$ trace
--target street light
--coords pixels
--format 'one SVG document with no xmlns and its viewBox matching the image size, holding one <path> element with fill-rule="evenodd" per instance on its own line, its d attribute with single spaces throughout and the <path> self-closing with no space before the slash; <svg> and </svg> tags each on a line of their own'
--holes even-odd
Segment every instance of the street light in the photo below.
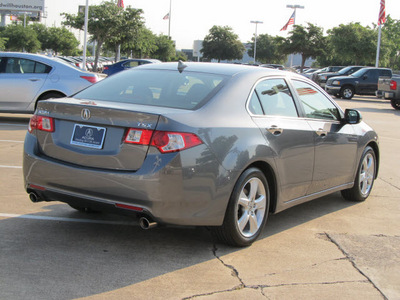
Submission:
<svg viewBox="0 0 400 300">
<path fill-rule="evenodd" d="M 263 22 L 261 21 L 251 21 L 249 22 L 255 24 L 255 36 L 254 51 L 254 65 L 256 62 L 256 51 L 257 35 L 257 25 L 259 24 L 263 24 Z"/>
</svg>

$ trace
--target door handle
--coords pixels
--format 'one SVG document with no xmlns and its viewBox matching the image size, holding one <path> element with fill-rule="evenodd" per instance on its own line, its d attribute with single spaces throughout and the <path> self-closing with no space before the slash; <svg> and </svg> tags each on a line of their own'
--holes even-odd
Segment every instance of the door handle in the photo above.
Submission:
<svg viewBox="0 0 400 300">
<path fill-rule="evenodd" d="M 29 80 L 33 82 L 40 81 L 40 79 L 38 78 L 29 78 Z"/>
<path fill-rule="evenodd" d="M 282 134 L 283 130 L 284 129 L 277 127 L 279 126 L 273 125 L 271 127 L 267 128 L 267 132 L 268 131 L 274 135 L 277 136 L 281 134 Z"/>
<path fill-rule="evenodd" d="M 318 136 L 322 137 L 326 137 L 328 132 L 327 131 L 322 129 L 323 128 L 319 128 L 316 132 Z"/>
</svg>

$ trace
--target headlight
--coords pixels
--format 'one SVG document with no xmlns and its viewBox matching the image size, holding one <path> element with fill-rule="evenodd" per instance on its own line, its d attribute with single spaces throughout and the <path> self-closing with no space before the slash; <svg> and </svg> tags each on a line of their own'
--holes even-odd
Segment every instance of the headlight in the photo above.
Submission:
<svg viewBox="0 0 400 300">
<path fill-rule="evenodd" d="M 340 85 L 340 81 L 338 80 L 334 80 L 332 83 L 332 85 Z"/>
<path fill-rule="evenodd" d="M 322 80 L 326 80 L 327 78 L 327 76 L 320 76 L 321 81 Z"/>
</svg>

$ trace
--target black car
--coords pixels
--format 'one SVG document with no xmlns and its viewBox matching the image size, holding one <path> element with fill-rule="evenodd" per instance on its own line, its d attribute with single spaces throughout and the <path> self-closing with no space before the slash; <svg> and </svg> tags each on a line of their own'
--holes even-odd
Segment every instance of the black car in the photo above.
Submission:
<svg viewBox="0 0 400 300">
<path fill-rule="evenodd" d="M 340 76 L 332 77 L 328 80 L 326 84 L 325 89 L 328 93 L 337 97 L 341 97 L 345 99 L 351 99 L 355 94 L 362 95 L 375 95 L 375 91 L 377 90 L 378 80 L 380 76 L 384 76 L 389 78 L 393 75 L 391 69 L 383 68 L 366 67 L 368 68 L 363 68 L 348 76 Z"/>
<path fill-rule="evenodd" d="M 326 83 L 329 78 L 337 76 L 347 76 L 357 71 L 362 68 L 364 68 L 364 66 L 349 66 L 342 69 L 337 72 L 326 72 L 317 74 L 315 78 L 315 82 L 321 86 L 321 87 L 325 88 Z"/>
<path fill-rule="evenodd" d="M 311 78 L 315 83 L 317 78 L 318 74 L 325 73 L 332 73 L 337 72 L 345 67 L 343 66 L 330 66 L 323 68 L 314 72 L 311 77 Z"/>
</svg>

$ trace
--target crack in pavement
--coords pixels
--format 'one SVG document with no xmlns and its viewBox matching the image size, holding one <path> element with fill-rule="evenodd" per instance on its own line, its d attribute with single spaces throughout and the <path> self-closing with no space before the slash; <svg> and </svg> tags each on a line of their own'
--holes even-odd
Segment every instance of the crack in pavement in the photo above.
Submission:
<svg viewBox="0 0 400 300">
<path fill-rule="evenodd" d="M 393 184 L 387 180 L 383 179 L 385 178 L 380 177 L 379 180 L 382 180 L 384 182 L 397 189 L 400 190 L 400 187 L 398 187 Z"/>
<path fill-rule="evenodd" d="M 354 258 L 349 255 L 340 245 L 336 240 L 327 233 L 325 232 L 326 237 L 346 256 L 348 260 L 359 273 L 366 278 L 368 282 L 372 284 L 374 288 L 378 291 L 385 300 L 389 300 L 388 299 L 385 295 L 371 279 L 359 268 L 358 267 L 354 260 Z"/>
</svg>

